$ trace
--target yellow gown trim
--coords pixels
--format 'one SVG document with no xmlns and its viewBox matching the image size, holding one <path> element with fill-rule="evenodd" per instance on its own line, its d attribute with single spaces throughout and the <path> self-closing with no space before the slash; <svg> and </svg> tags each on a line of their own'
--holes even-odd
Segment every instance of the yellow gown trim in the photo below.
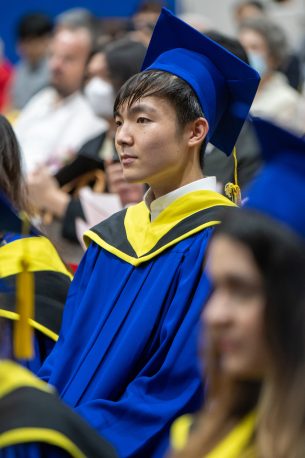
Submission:
<svg viewBox="0 0 305 458">
<path fill-rule="evenodd" d="M 47 384 L 36 377 L 28 370 L 12 361 L 8 360 L 2 360 L 0 363 L 0 399 L 16 389 L 23 387 L 32 387 L 47 392 L 53 392 L 53 389 Z"/>
<path fill-rule="evenodd" d="M 171 427 L 170 435 L 171 443 L 171 447 L 175 450 L 182 450 L 185 446 L 188 440 L 189 435 L 190 431 L 193 421 L 193 415 L 183 415 L 175 420 Z"/>
<path fill-rule="evenodd" d="M 256 412 L 251 412 L 217 445 L 211 452 L 206 455 L 206 458 L 241 458 L 247 451 L 247 456 L 253 456 L 254 458 L 254 453 L 250 455 L 250 451 L 247 450 L 249 446 L 255 430 L 256 420 Z"/>
<path fill-rule="evenodd" d="M 17 429 L 8 431 L 2 434 L 0 440 L 0 449 L 9 446 L 27 443 L 38 442 L 44 442 L 48 444 L 54 446 L 59 447 L 67 452 L 71 456 L 75 458 L 87 458 L 76 445 L 69 439 L 63 434 L 57 431 L 45 428 L 19 428 Z"/>
<path fill-rule="evenodd" d="M 62 448 L 75 458 L 85 458 L 85 456 L 77 446 L 67 437 L 58 431 L 46 428 L 37 428 L 21 427 L 2 433 L 0 439 L 0 449 L 6 447 L 14 445 L 35 442 L 42 442 Z M 47 384 L 36 377 L 28 370 L 12 361 L 4 360 L 0 362 L 0 399 L 19 388 L 29 387 L 38 389 L 45 392 L 50 393 L 55 391 Z"/>
<path fill-rule="evenodd" d="M 228 199 L 220 194 L 213 191 L 199 190 L 187 194 L 177 199 L 167 207 L 156 217 L 154 221 L 150 222 L 150 213 L 144 201 L 127 209 L 124 221 L 125 235 L 123 235 L 131 246 L 135 253 L 135 256 L 128 254 L 102 238 L 99 234 L 92 230 L 87 231 L 84 235 L 85 242 L 88 244 L 93 241 L 103 248 L 127 262 L 136 266 L 155 257 L 168 248 L 187 238 L 192 235 L 201 231 L 206 228 L 219 224 L 219 220 L 212 219 L 207 221 L 202 224 L 196 224 L 191 229 L 187 229 L 180 235 L 173 235 L 170 241 L 162 243 L 162 238 L 167 235 L 170 231 L 174 231 L 179 224 L 183 224 L 189 218 L 195 218 L 200 213 L 218 207 L 235 207 L 236 205 Z"/>
<path fill-rule="evenodd" d="M 45 335 L 51 339 L 56 342 L 58 340 L 59 336 L 59 335 L 50 329 L 38 322 L 31 318 L 27 321 L 33 328 L 41 332 Z M 8 310 L 0 309 L 0 316 L 1 318 L 5 318 L 11 320 L 19 320 L 19 314 Z"/>
<path fill-rule="evenodd" d="M 72 274 L 68 271 L 63 262 L 60 258 L 55 248 L 47 238 L 42 236 L 30 237 L 26 239 L 27 247 L 29 254 L 28 259 L 29 265 L 28 269 L 30 272 L 43 271 L 53 271 L 61 273 L 72 279 Z M 22 268 L 21 262 L 24 251 L 23 248 L 25 239 L 21 238 L 0 247 L 0 278 L 4 278 L 21 272 Z"/>
<path fill-rule="evenodd" d="M 251 412 L 222 440 L 220 442 L 216 447 L 205 456 L 205 458 L 241 458 L 245 456 L 249 458 L 255 457 L 254 449 L 250 446 L 251 440 L 255 430 L 256 420 L 256 412 Z M 171 438 L 172 448 L 176 450 L 182 450 L 185 446 L 187 442 L 191 425 L 192 425 L 192 415 L 186 415 L 177 419 L 174 423 L 171 429 Z"/>
<path fill-rule="evenodd" d="M 142 256 L 153 248 L 160 239 L 172 229 L 181 221 L 193 215 L 200 210 L 207 209 L 219 205 L 235 205 L 223 196 L 214 191 L 204 191 L 194 191 L 179 198 L 167 207 L 151 222 L 149 210 L 144 202 L 141 203 L 128 209 L 125 220 L 125 227 L 128 240 L 134 249 L 138 257 Z"/>
</svg>

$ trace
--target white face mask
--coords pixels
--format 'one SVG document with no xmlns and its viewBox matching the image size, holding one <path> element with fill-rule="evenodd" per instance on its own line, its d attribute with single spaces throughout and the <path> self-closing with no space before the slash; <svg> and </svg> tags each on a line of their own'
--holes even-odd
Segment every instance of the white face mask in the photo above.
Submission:
<svg viewBox="0 0 305 458">
<path fill-rule="evenodd" d="M 252 52 L 248 52 L 248 57 L 250 66 L 256 70 L 259 74 L 261 77 L 265 75 L 267 73 L 268 69 L 266 61 L 264 57 L 260 54 L 256 52 L 250 51 Z"/>
<path fill-rule="evenodd" d="M 102 117 L 109 118 L 113 116 L 114 95 L 112 85 L 109 83 L 98 77 L 93 77 L 87 84 L 84 89 L 84 93 L 91 107 L 96 115 Z"/>
</svg>

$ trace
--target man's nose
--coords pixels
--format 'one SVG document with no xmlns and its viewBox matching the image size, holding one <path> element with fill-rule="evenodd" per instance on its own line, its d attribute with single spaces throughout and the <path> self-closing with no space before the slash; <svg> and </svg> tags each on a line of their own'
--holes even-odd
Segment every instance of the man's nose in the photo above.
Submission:
<svg viewBox="0 0 305 458">
<path fill-rule="evenodd" d="M 131 128 L 128 123 L 125 122 L 125 123 L 118 127 L 118 128 L 115 135 L 115 140 L 118 146 L 131 145 L 133 142 L 133 135 L 131 129 Z"/>
<path fill-rule="evenodd" d="M 51 71 L 52 72 L 57 71 L 60 67 L 61 69 L 63 59 L 57 56 L 52 56 L 49 60 L 49 67 Z"/>
</svg>

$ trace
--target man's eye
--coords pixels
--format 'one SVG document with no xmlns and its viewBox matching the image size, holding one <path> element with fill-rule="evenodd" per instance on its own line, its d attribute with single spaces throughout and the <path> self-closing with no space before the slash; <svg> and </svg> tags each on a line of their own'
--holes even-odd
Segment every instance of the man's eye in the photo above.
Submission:
<svg viewBox="0 0 305 458">
<path fill-rule="evenodd" d="M 139 117 L 137 120 L 138 123 L 148 123 L 150 120 L 147 118 L 143 117 Z"/>
<path fill-rule="evenodd" d="M 115 124 L 118 128 L 119 127 L 122 125 L 122 121 L 118 119 L 115 120 Z"/>
</svg>

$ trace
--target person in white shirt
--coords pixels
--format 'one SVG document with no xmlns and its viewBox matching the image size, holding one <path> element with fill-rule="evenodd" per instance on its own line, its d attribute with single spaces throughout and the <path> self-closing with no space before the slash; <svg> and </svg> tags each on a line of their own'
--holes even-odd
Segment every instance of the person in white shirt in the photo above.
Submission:
<svg viewBox="0 0 305 458">
<path fill-rule="evenodd" d="M 96 116 L 81 91 L 87 61 L 92 45 L 92 39 L 90 31 L 83 27 L 71 29 L 63 29 L 56 33 L 52 41 L 49 62 L 51 77 L 51 86 L 41 91 L 32 98 L 21 113 L 15 124 L 15 131 L 22 150 L 26 175 L 43 165 L 47 166 L 54 172 L 89 139 L 101 133 L 107 129 L 107 122 Z"/>
<path fill-rule="evenodd" d="M 284 31 L 277 25 L 265 18 L 252 18 L 240 24 L 239 35 L 239 40 L 247 52 L 249 60 L 251 66 L 257 70 L 261 77 L 259 88 L 251 108 L 252 115 L 266 117 L 279 123 L 284 126 L 296 129 L 301 129 L 301 122 L 299 114 L 301 105 L 301 97 L 299 93 L 289 85 L 288 81 L 285 75 L 277 70 L 284 61 L 288 52 L 288 45 Z"/>
</svg>

